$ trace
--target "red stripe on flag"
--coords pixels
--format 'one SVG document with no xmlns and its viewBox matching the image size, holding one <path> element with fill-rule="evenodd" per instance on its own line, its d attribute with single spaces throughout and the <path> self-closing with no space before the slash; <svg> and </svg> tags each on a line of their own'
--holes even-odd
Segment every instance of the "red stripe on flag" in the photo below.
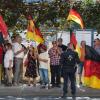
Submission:
<svg viewBox="0 0 100 100">
<path fill-rule="evenodd" d="M 70 41 L 75 47 L 76 49 L 77 42 L 75 34 L 72 32 L 71 35 Z"/>
<path fill-rule="evenodd" d="M 8 29 L 4 21 L 3 20 L 2 16 L 0 14 L 0 30 L 2 33 L 4 38 L 7 38 L 8 34 Z"/>
<path fill-rule="evenodd" d="M 100 62 L 98 62 L 90 60 L 86 60 L 84 64 L 84 76 L 87 77 L 95 76 L 100 79 Z"/>
</svg>

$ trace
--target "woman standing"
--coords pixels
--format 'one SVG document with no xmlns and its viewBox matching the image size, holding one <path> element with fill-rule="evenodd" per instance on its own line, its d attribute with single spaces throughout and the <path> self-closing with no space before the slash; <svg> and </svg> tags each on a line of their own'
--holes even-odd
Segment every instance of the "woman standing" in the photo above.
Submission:
<svg viewBox="0 0 100 100">
<path fill-rule="evenodd" d="M 30 47 L 29 50 L 28 56 L 27 57 L 28 61 L 26 71 L 25 76 L 28 77 L 28 84 L 30 87 L 31 83 L 31 78 L 33 78 L 33 84 L 36 85 L 37 69 L 36 64 L 37 56 L 35 52 L 35 48 L 34 47 Z"/>
</svg>

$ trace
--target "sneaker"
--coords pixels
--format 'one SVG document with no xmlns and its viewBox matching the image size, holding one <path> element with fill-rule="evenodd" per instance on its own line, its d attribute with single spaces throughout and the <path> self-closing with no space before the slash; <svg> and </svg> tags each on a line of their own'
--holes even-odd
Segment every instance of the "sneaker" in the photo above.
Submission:
<svg viewBox="0 0 100 100">
<path fill-rule="evenodd" d="M 48 86 L 48 84 L 46 84 L 45 87 L 45 89 L 49 89 Z"/>
<path fill-rule="evenodd" d="M 18 85 L 15 81 L 13 85 L 15 86 L 19 86 Z"/>
<path fill-rule="evenodd" d="M 45 88 L 45 85 L 41 85 L 40 89 L 41 87 L 41 89 Z"/>
<path fill-rule="evenodd" d="M 54 84 L 53 83 L 51 87 L 53 88 L 57 85 Z"/>
<path fill-rule="evenodd" d="M 56 87 L 61 88 L 61 85 L 56 85 Z"/>
<path fill-rule="evenodd" d="M 62 98 L 66 98 L 67 96 L 67 94 L 66 93 L 62 93 L 64 94 L 60 97 Z"/>
</svg>

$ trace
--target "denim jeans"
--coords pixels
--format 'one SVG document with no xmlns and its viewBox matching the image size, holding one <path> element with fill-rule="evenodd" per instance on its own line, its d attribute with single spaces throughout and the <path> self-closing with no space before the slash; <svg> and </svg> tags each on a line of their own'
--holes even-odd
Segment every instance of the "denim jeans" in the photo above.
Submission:
<svg viewBox="0 0 100 100">
<path fill-rule="evenodd" d="M 82 74 L 84 63 L 85 62 L 80 62 L 79 66 L 79 70 L 78 73 L 81 74 Z"/>
<path fill-rule="evenodd" d="M 48 69 L 40 68 L 39 71 L 40 77 L 42 84 L 46 84 L 45 85 L 49 83 L 48 73 Z"/>
</svg>

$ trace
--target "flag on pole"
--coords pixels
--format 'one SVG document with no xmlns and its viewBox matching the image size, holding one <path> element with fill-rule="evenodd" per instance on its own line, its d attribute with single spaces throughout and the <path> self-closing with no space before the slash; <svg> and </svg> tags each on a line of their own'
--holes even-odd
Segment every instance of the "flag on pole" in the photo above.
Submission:
<svg viewBox="0 0 100 100">
<path fill-rule="evenodd" d="M 75 49 L 75 50 L 78 54 L 79 58 L 81 56 L 81 52 L 80 47 L 77 42 L 77 40 L 74 32 L 70 31 L 70 36 L 71 34 L 70 38 L 70 42 L 74 45 Z"/>
<path fill-rule="evenodd" d="M 83 21 L 79 13 L 73 9 L 71 9 L 67 18 L 68 21 L 72 21 L 71 20 L 79 24 L 83 30 L 83 27 L 84 29 Z"/>
<path fill-rule="evenodd" d="M 4 38 L 7 38 L 8 34 L 8 29 L 1 15 L 0 16 L 0 30 L 2 33 Z"/>
<path fill-rule="evenodd" d="M 28 24 L 27 30 L 26 37 L 28 40 L 32 40 L 39 43 L 43 43 L 44 41 L 43 37 L 39 29 L 39 28 L 36 27 L 33 20 L 31 19 L 29 19 Z"/>
</svg>

